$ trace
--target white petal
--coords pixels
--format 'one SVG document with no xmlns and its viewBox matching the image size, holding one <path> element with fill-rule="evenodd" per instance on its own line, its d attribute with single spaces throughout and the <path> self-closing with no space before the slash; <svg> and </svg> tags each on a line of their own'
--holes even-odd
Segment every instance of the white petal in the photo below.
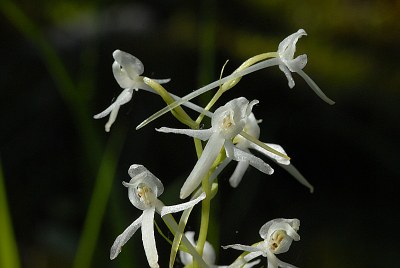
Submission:
<svg viewBox="0 0 400 268">
<path fill-rule="evenodd" d="M 154 218 L 155 208 L 153 207 L 143 211 L 142 230 L 142 237 L 143 245 L 148 262 L 151 268 L 155 268 L 159 267 L 158 262 L 158 255 L 155 241 L 154 232 Z"/>
<path fill-rule="evenodd" d="M 256 144 L 252 143 L 250 143 L 249 146 L 250 148 L 254 149 L 272 159 L 273 159 L 280 164 L 284 165 L 288 165 L 290 164 L 290 160 L 287 159 L 277 155 L 261 147 Z M 285 155 L 287 155 L 283 148 L 279 145 L 276 144 L 264 143 L 268 146 L 281 153 Z"/>
<path fill-rule="evenodd" d="M 108 121 L 105 126 L 106 132 L 109 132 L 110 128 L 115 121 L 116 118 L 119 110 L 120 106 L 130 101 L 132 97 L 133 91 L 132 89 L 124 89 L 117 98 L 115 102 L 109 106 L 106 110 L 94 116 L 95 119 L 98 119 L 104 117 L 110 113 L 111 111 L 110 117 Z"/>
<path fill-rule="evenodd" d="M 233 248 L 234 249 L 250 252 L 259 252 L 260 250 L 259 248 L 251 246 L 244 245 L 238 244 L 231 244 L 233 245 L 222 246 L 223 249 Z"/>
<path fill-rule="evenodd" d="M 247 263 L 248 262 L 262 255 L 263 255 L 265 254 L 261 251 L 257 251 L 255 252 L 251 252 L 245 256 L 244 255 L 244 259 Z M 268 268 L 270 268 L 269 265 Z"/>
<path fill-rule="evenodd" d="M 243 266 L 243 268 L 250 268 L 260 263 L 261 260 L 259 259 L 257 260 L 256 260 L 252 262 L 248 263 Z"/>
<path fill-rule="evenodd" d="M 316 94 L 323 100 L 327 103 L 331 105 L 335 104 L 335 102 L 326 96 L 315 82 L 302 70 L 297 70 L 297 72 L 307 83 Z"/>
<path fill-rule="evenodd" d="M 290 164 L 291 165 L 281 165 L 280 163 L 280 166 L 284 169 L 290 174 L 299 182 L 310 189 L 310 192 L 313 193 L 314 189 L 314 188 L 307 180 L 297 169 L 297 168 Z"/>
<path fill-rule="evenodd" d="M 237 148 L 232 144 L 233 152 L 234 152 L 233 159 L 237 161 L 247 161 L 248 163 L 262 172 L 267 174 L 269 175 L 273 174 L 274 171 L 270 165 L 269 165 L 259 158 L 251 154 L 241 150 Z M 228 141 L 225 145 L 226 149 L 228 146 L 227 147 Z"/>
<path fill-rule="evenodd" d="M 137 85 L 137 80 L 138 76 L 137 76 L 133 79 L 129 77 L 125 69 L 123 69 L 119 63 L 115 61 L 114 61 L 112 65 L 112 69 L 114 77 L 117 82 L 121 88 L 137 88 L 136 83 Z"/>
<path fill-rule="evenodd" d="M 282 72 L 284 72 L 285 75 L 288 81 L 288 84 L 290 88 L 292 88 L 296 85 L 295 84 L 294 80 L 290 71 L 287 67 L 286 65 L 282 64 L 281 65 L 280 63 L 279 68 Z"/>
<path fill-rule="evenodd" d="M 303 69 L 307 63 L 307 55 L 305 54 L 303 54 L 290 61 L 286 62 L 287 67 L 288 67 L 291 72 L 296 72 Z"/>
<path fill-rule="evenodd" d="M 138 229 L 141 226 L 142 222 L 142 214 L 139 218 L 134 221 L 131 225 L 126 228 L 122 234 L 117 237 L 112 246 L 110 252 L 110 259 L 112 260 L 118 256 L 118 255 L 121 251 L 122 246 L 127 242 Z"/>
<path fill-rule="evenodd" d="M 202 180 L 207 174 L 219 153 L 223 145 L 225 140 L 218 133 L 214 133 L 210 138 L 205 147 L 201 156 L 194 167 L 192 171 L 186 180 L 180 191 L 180 198 L 183 199 L 189 196 L 200 184 Z"/>
<path fill-rule="evenodd" d="M 296 48 L 296 44 L 299 38 L 303 36 L 303 35 L 307 35 L 305 31 L 303 29 L 299 29 L 296 33 L 294 33 L 287 37 L 279 44 L 278 49 L 278 53 L 281 58 L 286 59 L 293 59 Z"/>
<path fill-rule="evenodd" d="M 113 57 L 115 61 L 119 63 L 122 67 L 124 69 L 125 69 L 129 77 L 132 79 L 140 75 L 144 72 L 144 66 L 142 62 L 137 58 L 130 54 L 120 50 L 115 50 L 113 53 Z"/>
<path fill-rule="evenodd" d="M 234 188 L 235 188 L 238 186 L 242 179 L 245 173 L 249 166 L 249 162 L 247 161 L 239 161 L 234 171 L 229 180 L 230 185 Z"/>
<path fill-rule="evenodd" d="M 213 132 L 211 129 L 198 130 L 188 129 L 179 129 L 164 127 L 162 127 L 155 130 L 165 133 L 184 134 L 194 138 L 196 138 L 204 141 L 209 139 Z"/>
<path fill-rule="evenodd" d="M 94 116 L 95 120 L 96 119 L 102 118 L 106 116 L 114 109 L 118 106 L 118 107 L 130 101 L 132 97 L 133 91 L 132 89 L 124 89 L 119 95 L 115 101 L 105 110 L 102 112 Z"/>
<path fill-rule="evenodd" d="M 170 206 L 166 206 L 162 207 L 161 212 L 161 217 L 165 216 L 164 215 L 173 213 L 185 210 L 194 206 L 205 198 L 206 196 L 205 192 L 204 192 L 198 197 L 190 201 L 176 205 Z"/>
</svg>

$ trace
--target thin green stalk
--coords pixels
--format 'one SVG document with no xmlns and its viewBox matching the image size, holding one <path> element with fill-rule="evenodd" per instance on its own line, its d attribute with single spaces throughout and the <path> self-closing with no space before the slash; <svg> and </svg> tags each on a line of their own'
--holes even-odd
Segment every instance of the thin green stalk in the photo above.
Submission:
<svg viewBox="0 0 400 268">
<path fill-rule="evenodd" d="M 4 182 L 4 177 L 3 173 L 1 159 L 0 162 L 0 222 L 0 267 L 15 268 L 20 268 L 20 263 L 17 245 L 14 235 L 12 224 L 12 222 L 8 208 L 8 204 L 7 199 L 6 190 Z"/>
<path fill-rule="evenodd" d="M 199 265 L 203 268 L 209 268 L 208 265 L 207 265 L 188 239 L 187 239 L 185 235 L 183 235 L 182 238 L 182 243 L 186 248 L 189 254 L 191 254 Z M 163 217 L 162 218 L 167 226 L 174 235 L 178 229 L 178 225 L 172 215 L 168 214 Z"/>
<path fill-rule="evenodd" d="M 112 183 L 115 176 L 118 161 L 117 160 L 121 150 L 124 138 L 120 136 L 121 130 L 114 131 L 110 138 L 104 153 L 98 172 L 88 210 L 84 224 L 83 230 L 75 258 L 73 268 L 82 268 L 91 267 L 92 258 L 95 250 L 102 221 L 112 187 Z"/>
</svg>

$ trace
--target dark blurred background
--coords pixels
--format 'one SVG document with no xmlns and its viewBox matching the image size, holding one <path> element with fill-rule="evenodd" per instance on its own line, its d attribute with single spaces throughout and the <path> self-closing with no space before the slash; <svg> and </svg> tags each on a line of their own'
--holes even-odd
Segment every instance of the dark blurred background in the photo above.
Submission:
<svg viewBox="0 0 400 268">
<path fill-rule="evenodd" d="M 162 126 L 183 127 L 168 114 L 137 132 L 134 127 L 165 104 L 158 97 L 143 91 L 135 93 L 131 102 L 123 106 L 110 133 L 104 133 L 105 120 L 93 120 L 92 116 L 106 108 L 121 91 L 111 72 L 112 52 L 119 48 L 138 57 L 145 65 L 144 75 L 154 78 L 172 78 L 165 88 L 181 96 L 217 79 L 224 62 L 229 59 L 224 73 L 230 73 L 249 57 L 265 52 L 276 51 L 281 40 L 303 27 L 309 35 L 298 40 L 296 55 L 307 53 L 309 61 L 304 69 L 336 104 L 331 106 L 320 100 L 297 74 L 293 74 L 297 86 L 289 90 L 284 74 L 275 66 L 247 76 L 219 101 L 218 106 L 238 96 L 261 100 L 253 111 L 263 120 L 260 140 L 282 145 L 292 158 L 292 162 L 316 188 L 313 194 L 276 166 L 274 175 L 268 176 L 250 168 L 238 189 L 231 189 L 227 181 L 234 164 L 221 175 L 219 195 L 214 202 L 210 241 L 223 245 L 235 243 L 249 244 L 259 241 L 258 229 L 272 218 L 299 218 L 301 241 L 293 243 L 289 252 L 277 257 L 299 267 L 400 267 L 398 239 L 400 181 L 399 157 L 400 75 L 398 49 L 400 45 L 400 1 L 313 0 L 297 1 L 256 0 L 244 1 L 154 1 L 53 1 L 1 0 L 1 22 L 0 123 L 0 154 L 10 213 L 22 267 L 147 267 L 139 232 L 129 241 L 116 261 L 109 261 L 109 250 L 114 240 L 141 212 L 131 205 L 121 181 L 130 179 L 126 171 L 132 163 L 143 164 L 163 181 L 166 191 L 160 198 L 167 204 L 177 204 L 180 187 L 197 159 L 189 137 L 158 133 L 153 128 Z M 170 246 L 156 233 L 162 268 L 167 262 Z M 217 248 L 220 264 L 230 264 L 239 252 Z M 188 229 L 197 230 L 199 209 L 193 213 Z M 203 106 L 210 94 L 194 100 Z"/>
</svg>

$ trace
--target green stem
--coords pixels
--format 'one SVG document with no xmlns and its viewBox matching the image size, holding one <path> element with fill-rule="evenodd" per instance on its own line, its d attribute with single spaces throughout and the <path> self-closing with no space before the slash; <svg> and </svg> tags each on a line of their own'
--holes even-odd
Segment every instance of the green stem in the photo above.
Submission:
<svg viewBox="0 0 400 268">
<path fill-rule="evenodd" d="M 184 234 L 182 237 L 182 241 L 183 245 L 187 248 L 188 253 L 192 255 L 196 263 L 197 263 L 203 268 L 209 268 L 207 264 L 206 264 L 201 256 L 196 250 L 191 243 L 186 237 Z M 178 225 L 172 215 L 168 214 L 163 217 L 162 218 L 171 232 L 175 235 L 175 234 L 178 229 Z"/>
<path fill-rule="evenodd" d="M 144 77 L 143 80 L 145 84 L 146 84 L 155 90 L 158 94 L 165 102 L 168 105 L 174 102 L 175 102 L 175 100 L 168 92 L 165 88 L 155 81 L 147 77 Z M 175 118 L 177 119 L 184 124 L 194 129 L 198 129 L 198 124 L 190 118 L 190 116 L 185 112 L 181 106 L 175 108 L 171 111 Z"/>
</svg>

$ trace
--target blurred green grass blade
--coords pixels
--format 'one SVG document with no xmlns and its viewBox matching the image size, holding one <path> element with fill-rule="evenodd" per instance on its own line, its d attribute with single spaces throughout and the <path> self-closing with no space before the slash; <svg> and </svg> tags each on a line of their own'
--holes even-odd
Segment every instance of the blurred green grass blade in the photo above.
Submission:
<svg viewBox="0 0 400 268">
<path fill-rule="evenodd" d="M 0 162 L 0 267 L 15 268 L 20 267 L 17 245 L 15 239 L 13 231 L 12 223 L 9 212 L 8 207 L 6 191 L 4 182 L 4 178 L 1 160 Z"/>
<path fill-rule="evenodd" d="M 0 0 L 0 10 L 11 23 L 24 37 L 35 45 L 38 50 L 47 69 L 57 86 L 57 90 L 67 105 L 77 122 L 77 129 L 82 139 L 82 145 L 86 154 L 85 158 L 89 163 L 90 170 L 96 170 L 98 155 L 101 155 L 101 148 L 98 136 L 92 125 L 93 125 L 86 101 L 81 94 L 64 65 L 62 60 L 53 46 L 47 39 L 40 29 L 14 2 L 7 0 Z"/>
<path fill-rule="evenodd" d="M 91 264 L 96 247 L 101 226 L 103 221 L 104 215 L 109 198 L 112 187 L 113 179 L 114 181 L 119 156 L 122 148 L 123 142 L 125 139 L 126 131 L 120 128 L 114 130 L 111 135 L 104 153 L 98 172 L 88 210 L 84 224 L 83 230 L 75 258 L 73 267 L 78 268 L 82 268 L 91 267 Z"/>
</svg>

